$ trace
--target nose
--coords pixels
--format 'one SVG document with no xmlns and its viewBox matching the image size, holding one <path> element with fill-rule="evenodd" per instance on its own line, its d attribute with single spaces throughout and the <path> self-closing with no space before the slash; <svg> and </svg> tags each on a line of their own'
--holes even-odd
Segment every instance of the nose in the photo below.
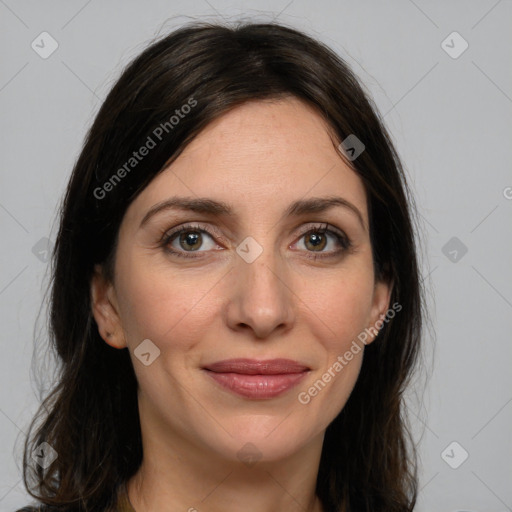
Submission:
<svg viewBox="0 0 512 512">
<path fill-rule="evenodd" d="M 237 258 L 235 269 L 231 272 L 230 295 L 225 311 L 228 325 L 232 330 L 242 332 L 250 332 L 253 338 L 267 339 L 277 332 L 281 335 L 291 329 L 295 319 L 294 294 L 290 283 L 289 273 L 284 262 L 270 250 L 264 250 L 260 256 L 250 264 L 241 258 Z"/>
</svg>

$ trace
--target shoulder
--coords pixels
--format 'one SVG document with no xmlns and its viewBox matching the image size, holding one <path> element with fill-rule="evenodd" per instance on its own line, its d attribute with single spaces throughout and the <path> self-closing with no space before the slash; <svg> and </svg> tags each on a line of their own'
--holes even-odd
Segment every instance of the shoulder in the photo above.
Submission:
<svg viewBox="0 0 512 512">
<path fill-rule="evenodd" d="M 53 512 L 57 510 L 53 507 L 52 507 L 45 505 L 40 505 L 36 506 L 28 506 L 23 508 L 16 511 L 14 512 Z"/>
<path fill-rule="evenodd" d="M 116 488 L 114 495 L 116 496 L 112 505 L 100 507 L 103 512 L 135 512 L 129 500 L 124 482 Z M 53 506 L 39 503 L 35 505 L 28 505 L 14 512 L 81 512 L 75 507 L 62 505 L 60 506 Z M 84 510 L 81 507 L 80 510 Z"/>
<path fill-rule="evenodd" d="M 15 511 L 16 512 L 61 512 L 63 508 L 59 509 L 48 505 L 41 504 L 43 505 L 39 505 L 35 506 L 33 505 L 24 507 Z"/>
</svg>

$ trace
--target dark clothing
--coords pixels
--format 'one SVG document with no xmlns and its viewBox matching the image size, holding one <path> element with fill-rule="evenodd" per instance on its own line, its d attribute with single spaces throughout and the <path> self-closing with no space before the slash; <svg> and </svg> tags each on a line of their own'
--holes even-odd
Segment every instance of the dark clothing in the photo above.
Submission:
<svg viewBox="0 0 512 512">
<path fill-rule="evenodd" d="M 126 485 L 122 483 L 118 490 L 117 497 L 117 501 L 115 505 L 104 512 L 136 512 L 130 503 L 126 489 Z M 61 509 L 55 507 L 51 507 L 47 505 L 39 505 L 37 506 L 28 506 L 18 510 L 15 512 L 61 512 Z"/>
</svg>

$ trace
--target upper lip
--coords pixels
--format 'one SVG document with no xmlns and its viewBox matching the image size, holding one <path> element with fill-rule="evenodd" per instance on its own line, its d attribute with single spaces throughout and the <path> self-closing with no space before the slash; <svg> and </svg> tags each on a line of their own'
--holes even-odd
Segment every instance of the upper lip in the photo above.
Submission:
<svg viewBox="0 0 512 512">
<path fill-rule="evenodd" d="M 255 375 L 258 374 L 271 375 L 299 373 L 310 370 L 309 367 L 293 360 L 280 358 L 276 359 L 260 360 L 240 358 L 218 361 L 203 367 L 206 369 L 218 373 L 231 373 Z"/>
</svg>

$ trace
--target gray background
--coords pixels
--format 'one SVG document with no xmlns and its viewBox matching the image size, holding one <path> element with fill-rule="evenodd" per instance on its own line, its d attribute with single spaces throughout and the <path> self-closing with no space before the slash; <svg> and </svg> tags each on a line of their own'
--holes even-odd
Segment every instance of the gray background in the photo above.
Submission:
<svg viewBox="0 0 512 512">
<path fill-rule="evenodd" d="M 0 0 L 0 36 L 1 40 L 0 93 L 2 151 L 0 155 L 0 224 L 1 230 L 0 305 L 2 329 L 0 368 L 0 510 L 12 511 L 30 501 L 20 479 L 20 457 L 23 435 L 39 401 L 36 384 L 30 372 L 36 324 L 44 327 L 44 316 L 36 321 L 48 275 L 45 246 L 56 237 L 55 212 L 87 129 L 107 92 L 127 62 L 144 48 L 151 38 L 193 19 L 232 19 L 277 20 L 292 25 L 324 41 L 348 61 L 367 88 L 381 112 L 402 157 L 417 200 L 423 227 L 424 247 L 422 263 L 435 337 L 427 334 L 425 362 L 433 361 L 426 392 L 411 393 L 410 410 L 421 455 L 421 476 L 418 512 L 468 510 L 483 512 L 512 510 L 512 371 L 512 268 L 512 143 L 512 1 L 439 1 L 411 0 L 351 2 L 292 0 L 229 1 L 225 0 L 160 1 L 28 1 Z M 30 46 L 46 30 L 60 46 L 45 60 Z M 456 30 L 470 46 L 454 59 L 463 47 L 461 40 L 449 35 Z M 53 367 L 50 361 L 44 374 L 47 387 L 51 380 Z M 457 469 L 451 468 L 462 460 L 463 449 L 470 455 Z M 45 342 L 44 331 L 37 339 L 38 347 Z"/>
</svg>

